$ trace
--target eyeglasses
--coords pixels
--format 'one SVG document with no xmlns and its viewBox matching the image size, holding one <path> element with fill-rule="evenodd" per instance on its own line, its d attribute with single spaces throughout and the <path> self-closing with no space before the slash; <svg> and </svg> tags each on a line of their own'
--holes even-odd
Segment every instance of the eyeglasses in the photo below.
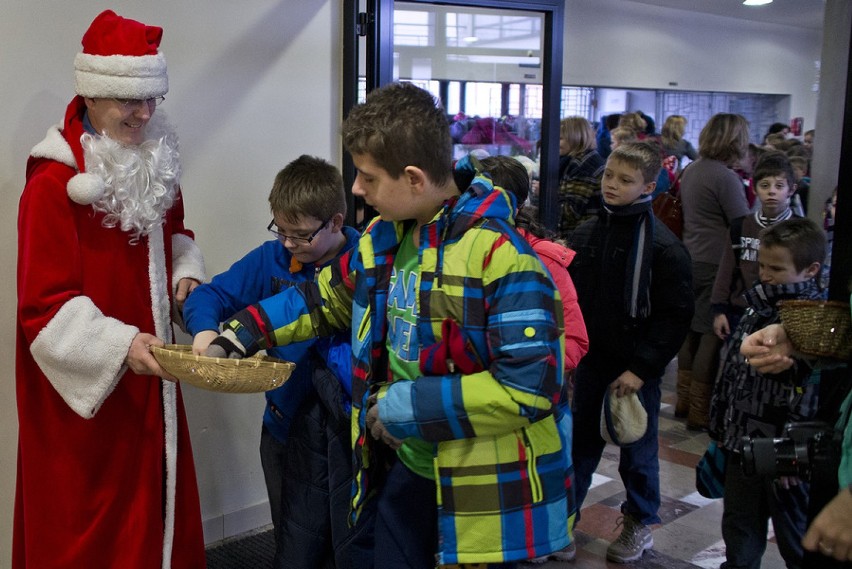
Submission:
<svg viewBox="0 0 852 569">
<path fill-rule="evenodd" d="M 312 233 L 307 237 L 293 236 L 287 235 L 273 228 L 275 225 L 275 219 L 272 220 L 267 227 L 267 230 L 278 238 L 283 241 L 290 240 L 291 243 L 295 245 L 309 245 L 316 237 L 323 228 L 330 222 L 332 218 L 328 218 Z"/>
<path fill-rule="evenodd" d="M 150 109 L 160 105 L 165 99 L 164 95 L 158 97 L 143 99 L 135 99 L 113 98 L 113 100 L 120 104 L 126 109 L 128 110 L 140 108 L 145 103 Z"/>
</svg>

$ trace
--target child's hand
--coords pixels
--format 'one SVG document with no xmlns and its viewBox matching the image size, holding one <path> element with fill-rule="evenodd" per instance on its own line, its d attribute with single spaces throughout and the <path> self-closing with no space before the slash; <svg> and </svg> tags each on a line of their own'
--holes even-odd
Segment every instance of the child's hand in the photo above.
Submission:
<svg viewBox="0 0 852 569">
<path fill-rule="evenodd" d="M 392 450 L 396 450 L 401 447 L 403 441 L 392 436 L 384 426 L 379 417 L 379 408 L 376 396 L 374 393 L 368 400 L 368 408 L 365 423 L 371 434 L 374 439 L 382 441 L 389 446 Z"/>
<path fill-rule="evenodd" d="M 761 373 L 780 373 L 792 367 L 795 363 L 791 356 L 793 352 L 793 347 L 782 325 L 778 324 L 772 324 L 745 337 L 741 346 L 740 351 L 748 363 L 753 366 Z"/>
<path fill-rule="evenodd" d="M 730 334 L 730 325 L 726 315 L 724 314 L 717 314 L 714 318 L 713 324 L 713 328 L 715 335 L 725 342 Z"/>
<path fill-rule="evenodd" d="M 195 334 L 192 345 L 192 353 L 195 355 L 204 355 L 211 342 L 218 336 L 218 331 L 212 330 L 206 330 Z"/>
<path fill-rule="evenodd" d="M 609 388 L 612 394 L 619 398 L 639 391 L 645 382 L 636 375 L 629 371 L 625 371 L 614 381 L 610 384 Z"/>
</svg>

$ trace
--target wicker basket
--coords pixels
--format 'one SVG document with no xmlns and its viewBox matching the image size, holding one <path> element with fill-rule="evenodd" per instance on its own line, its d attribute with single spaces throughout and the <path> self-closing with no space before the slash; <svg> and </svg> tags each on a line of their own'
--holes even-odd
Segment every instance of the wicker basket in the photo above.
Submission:
<svg viewBox="0 0 852 569">
<path fill-rule="evenodd" d="M 797 300 L 784 300 L 779 303 L 779 310 L 782 322 L 789 338 L 796 351 L 806 355 L 846 360 L 852 355 L 852 319 L 850 319 L 850 304 L 842 302 L 832 301 Z"/>
<path fill-rule="evenodd" d="M 258 354 L 250 358 L 240 359 L 219 358 L 194 355 L 191 346 L 170 344 L 163 347 L 152 347 L 153 355 L 164 369 L 179 380 L 199 388 L 213 391 L 231 393 L 253 393 L 267 391 L 279 387 L 288 379 L 295 367 L 294 363 Z"/>
</svg>

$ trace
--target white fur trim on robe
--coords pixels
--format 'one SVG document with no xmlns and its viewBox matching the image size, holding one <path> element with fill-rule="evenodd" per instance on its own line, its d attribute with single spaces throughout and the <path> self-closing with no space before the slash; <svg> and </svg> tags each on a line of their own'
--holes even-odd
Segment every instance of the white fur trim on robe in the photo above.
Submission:
<svg viewBox="0 0 852 569">
<path fill-rule="evenodd" d="M 172 255 L 173 259 L 172 276 L 172 292 L 176 291 L 178 282 L 184 278 L 189 278 L 197 280 L 200 284 L 206 280 L 205 264 L 200 249 L 193 239 L 184 234 L 176 233 L 172 235 Z"/>
<path fill-rule="evenodd" d="M 125 371 L 124 362 L 133 339 L 139 332 L 138 328 L 104 315 L 87 296 L 78 296 L 66 302 L 36 337 L 30 348 L 34 359 L 53 386 L 70 408 L 83 418 L 92 418 L 111 392 Z"/>
<path fill-rule="evenodd" d="M 63 136 L 61 131 L 62 125 L 60 124 L 49 128 L 44 139 L 35 146 L 34 146 L 29 155 L 36 158 L 46 158 L 51 159 L 76 169 L 77 167 L 76 161 L 70 146 Z"/>
</svg>

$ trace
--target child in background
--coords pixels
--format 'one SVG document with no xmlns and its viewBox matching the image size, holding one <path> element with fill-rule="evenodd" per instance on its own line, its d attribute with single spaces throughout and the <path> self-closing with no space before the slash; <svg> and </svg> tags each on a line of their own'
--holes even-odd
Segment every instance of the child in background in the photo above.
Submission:
<svg viewBox="0 0 852 569">
<path fill-rule="evenodd" d="M 745 476 L 741 467 L 742 437 L 769 438 L 782 436 L 785 422 L 811 419 L 817 411 L 818 385 L 810 380 L 811 370 L 803 359 L 790 369 L 777 375 L 764 375 L 751 366 L 739 351 L 744 336 L 779 321 L 777 302 L 787 299 L 818 299 L 824 297 L 817 279 L 826 248 L 824 231 L 810 219 L 801 218 L 786 220 L 766 228 L 759 234 L 760 244 L 758 255 L 760 281 L 746 292 L 747 309 L 722 351 L 722 365 L 715 383 L 711 407 L 711 437 L 717 440 L 728 456 L 724 487 L 724 507 L 722 529 L 727 561 L 722 567 L 758 567 L 766 547 L 768 520 L 771 516 L 779 550 L 788 567 L 801 567 L 803 553 L 801 541 L 805 531 L 808 496 L 807 484 L 795 478 L 774 478 L 760 475 Z"/>
<path fill-rule="evenodd" d="M 267 392 L 260 447 L 261 459 L 270 504 L 276 544 L 274 568 L 314 569 L 328 562 L 343 567 L 371 565 L 370 533 L 367 521 L 355 531 L 367 540 L 357 539 L 348 527 L 348 489 L 351 482 L 348 404 L 351 380 L 350 345 L 346 332 L 328 340 L 309 340 L 269 350 L 269 355 L 297 363 L 295 371 L 283 386 Z M 276 177 L 269 198 L 273 219 L 267 228 L 276 238 L 261 244 L 207 284 L 197 287 L 184 306 L 184 317 L 188 332 L 193 335 L 193 353 L 203 354 L 212 340 L 218 336 L 220 322 L 234 313 L 303 281 L 313 282 L 318 271 L 357 243 L 358 231 L 344 225 L 346 204 L 342 178 L 336 167 L 319 158 L 304 155 L 289 163 Z"/>
<path fill-rule="evenodd" d="M 594 217 L 600 206 L 599 185 L 605 160 L 596 152 L 596 137 L 588 121 L 584 117 L 573 116 L 562 119 L 560 125 L 559 202 L 560 206 L 559 231 L 563 237 L 585 219 Z"/>
<path fill-rule="evenodd" d="M 758 280 L 758 251 L 760 243 L 759 234 L 767 226 L 795 217 L 789 203 L 797 188 L 791 162 L 782 152 L 768 151 L 760 157 L 754 169 L 753 178 L 754 187 L 760 206 L 754 213 L 742 218 L 732 220 L 730 229 L 732 248 L 725 249 L 714 284 L 711 299 L 711 309 L 714 314 L 713 326 L 714 332 L 722 341 L 726 340 L 747 306 L 743 293 Z"/>
<path fill-rule="evenodd" d="M 809 172 L 810 170 L 810 162 L 808 158 L 804 156 L 791 156 L 788 154 L 796 180 L 798 201 L 802 207 L 803 217 L 807 214 L 811 180 Z"/>
<path fill-rule="evenodd" d="M 580 225 L 569 240 L 577 254 L 569 269 L 577 289 L 580 306 L 585 317 L 590 341 L 590 350 L 577 369 L 573 402 L 575 432 L 583 435 L 573 439 L 573 459 L 575 471 L 577 506 L 581 508 L 605 446 L 599 430 L 602 404 L 607 390 L 613 398 L 639 392 L 647 412 L 648 426 L 645 435 L 634 444 L 620 448 L 619 471 L 626 490 L 627 500 L 622 506 L 621 535 L 607 548 L 607 559 L 619 563 L 635 561 L 654 545 L 649 525 L 659 523 L 660 492 L 657 431 L 661 392 L 660 383 L 666 365 L 674 358 L 686 335 L 694 310 L 689 256 L 683 244 L 661 223 L 656 223 L 651 207 L 651 198 L 661 166 L 660 151 L 644 141 L 622 144 L 614 149 L 607 161 L 601 184 L 604 207 L 598 218 Z"/>
<path fill-rule="evenodd" d="M 319 273 L 318 279 L 284 291 L 234 315 L 207 351 L 209 355 L 242 357 L 278 345 L 352 329 L 353 372 L 352 443 L 357 474 L 352 506 L 356 518 L 372 504 L 377 509 L 375 567 L 432 569 L 438 564 L 489 563 L 491 567 L 514 567 L 516 561 L 552 553 L 569 545 L 565 480 L 567 465 L 553 407 L 559 404 L 563 380 L 562 310 L 554 285 L 532 248 L 512 227 L 513 208 L 510 197 L 479 174 L 462 193 L 453 181 L 452 150 L 446 117 L 431 94 L 409 83 L 396 83 L 374 90 L 345 119 L 341 134 L 358 172 L 352 191 L 378 211 L 354 249 Z"/>
<path fill-rule="evenodd" d="M 587 352 L 589 342 L 584 320 L 578 303 L 576 290 L 568 272 L 568 268 L 576 253 L 539 223 L 535 216 L 536 210 L 531 206 L 525 205 L 529 196 L 530 184 L 528 172 L 519 160 L 508 156 L 492 156 L 481 160 L 482 171 L 489 175 L 494 185 L 501 187 L 515 195 L 518 204 L 515 219 L 516 229 L 530 244 L 548 270 L 560 294 L 562 300 L 565 332 L 565 371 L 573 371 Z"/>
</svg>

